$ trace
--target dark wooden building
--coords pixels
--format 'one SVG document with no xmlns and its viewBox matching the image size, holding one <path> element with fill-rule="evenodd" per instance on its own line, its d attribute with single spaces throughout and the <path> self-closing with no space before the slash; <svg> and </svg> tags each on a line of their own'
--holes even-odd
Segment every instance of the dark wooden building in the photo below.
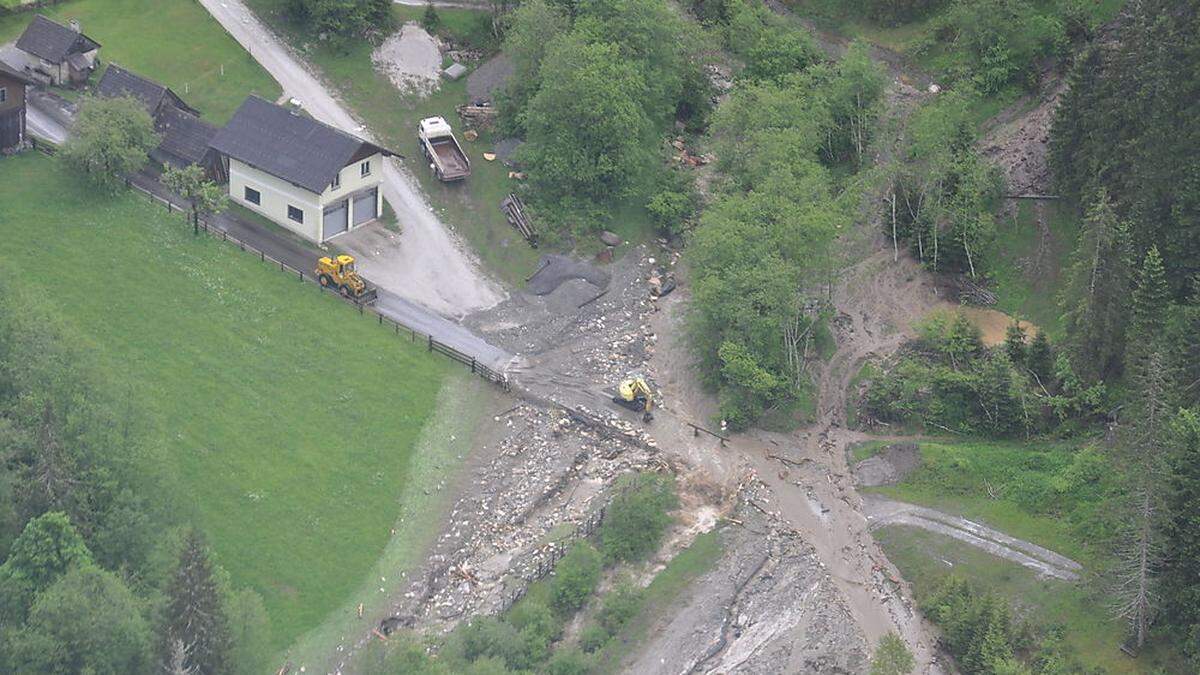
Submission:
<svg viewBox="0 0 1200 675">
<path fill-rule="evenodd" d="M 97 94 L 102 97 L 131 97 L 143 104 L 155 123 L 155 129 L 162 135 L 162 141 L 150 154 L 151 159 L 164 168 L 171 166 L 182 168 L 196 163 L 204 168 L 214 180 L 222 183 L 225 179 L 223 167 L 215 151 L 210 150 L 209 143 L 216 134 L 218 129 L 199 118 L 200 112 L 188 105 L 172 89 L 111 63 L 97 85 Z"/>
<path fill-rule="evenodd" d="M 13 70 L 0 62 L 0 152 L 10 151 L 18 147 L 24 142 L 26 133 L 26 86 L 34 83 L 24 75 Z"/>
</svg>

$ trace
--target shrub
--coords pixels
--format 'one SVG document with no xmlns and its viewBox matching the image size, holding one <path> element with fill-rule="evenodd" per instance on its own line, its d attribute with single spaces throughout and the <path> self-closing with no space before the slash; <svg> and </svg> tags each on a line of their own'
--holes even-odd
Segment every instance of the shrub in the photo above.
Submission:
<svg viewBox="0 0 1200 675">
<path fill-rule="evenodd" d="M 564 649 L 558 651 L 547 665 L 545 672 L 549 675 L 585 675 L 591 671 L 590 661 L 586 655 L 576 649 Z"/>
<path fill-rule="evenodd" d="M 551 601 L 554 608 L 562 614 L 569 614 L 579 609 L 593 593 L 599 581 L 602 564 L 601 556 L 591 544 L 584 542 L 577 544 L 560 560 L 555 569 L 555 576 L 551 586 Z"/>
<path fill-rule="evenodd" d="M 460 632 L 461 647 L 463 656 L 469 662 L 490 658 L 498 658 L 511 667 L 524 661 L 524 655 L 517 629 L 511 625 L 494 617 L 483 617 L 475 619 L 466 625 Z"/>
<path fill-rule="evenodd" d="M 641 608 L 643 600 L 643 590 L 627 582 L 620 584 L 605 597 L 602 607 L 597 617 L 598 622 L 609 635 L 613 635 L 621 629 Z"/>
<path fill-rule="evenodd" d="M 602 648 L 612 636 L 601 624 L 595 623 L 588 626 L 581 631 L 579 639 L 579 645 L 582 650 L 587 653 L 592 653 Z"/>
<path fill-rule="evenodd" d="M 608 561 L 629 561 L 643 558 L 656 550 L 670 520 L 668 512 L 677 506 L 677 497 L 667 477 L 652 474 L 635 474 L 613 500 L 606 512 L 600 531 L 601 548 Z"/>
</svg>

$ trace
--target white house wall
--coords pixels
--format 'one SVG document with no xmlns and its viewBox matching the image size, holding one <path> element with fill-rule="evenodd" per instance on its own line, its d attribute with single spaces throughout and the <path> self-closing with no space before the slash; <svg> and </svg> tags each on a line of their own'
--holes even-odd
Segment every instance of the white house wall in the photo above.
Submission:
<svg viewBox="0 0 1200 675">
<path fill-rule="evenodd" d="M 321 242 L 322 199 L 318 195 L 254 168 L 230 157 L 229 164 L 229 193 L 231 200 L 262 215 L 305 238 L 315 242 Z M 304 214 L 304 223 L 298 223 L 288 218 L 288 205 L 300 208 Z M 245 186 L 257 190 L 261 196 L 259 206 L 245 200 Z"/>
<path fill-rule="evenodd" d="M 321 202 L 325 207 L 369 188 L 380 188 L 382 182 L 383 158 L 381 154 L 375 154 L 365 159 L 351 164 L 342 168 L 339 175 L 340 183 L 337 189 L 327 188 L 321 197 Z M 382 189 L 377 189 L 375 215 L 382 214 Z M 362 178 L 360 167 L 363 161 L 369 161 L 371 165 L 371 175 Z M 348 214 L 350 229 L 353 229 L 353 201 L 350 202 Z"/>
</svg>

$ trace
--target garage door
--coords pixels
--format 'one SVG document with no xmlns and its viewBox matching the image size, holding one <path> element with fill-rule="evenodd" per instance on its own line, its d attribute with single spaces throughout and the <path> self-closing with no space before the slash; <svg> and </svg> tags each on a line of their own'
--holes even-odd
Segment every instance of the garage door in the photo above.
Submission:
<svg viewBox="0 0 1200 675">
<path fill-rule="evenodd" d="M 354 197 L 353 221 L 356 227 L 377 217 L 377 188 Z"/>
<path fill-rule="evenodd" d="M 332 206 L 328 207 L 324 210 L 323 233 L 324 238 L 328 239 L 347 230 L 348 218 L 347 200 L 344 200 Z"/>
</svg>

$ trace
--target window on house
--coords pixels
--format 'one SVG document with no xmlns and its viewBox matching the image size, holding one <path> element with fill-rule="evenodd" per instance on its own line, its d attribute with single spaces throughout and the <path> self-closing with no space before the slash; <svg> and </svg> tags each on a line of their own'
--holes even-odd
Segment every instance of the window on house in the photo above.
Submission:
<svg viewBox="0 0 1200 675">
<path fill-rule="evenodd" d="M 336 189 L 340 187 L 340 172 L 335 174 L 331 183 L 331 189 Z"/>
<path fill-rule="evenodd" d="M 363 177 L 370 176 L 371 172 L 370 160 L 361 163 L 360 168 L 360 175 Z"/>
<path fill-rule="evenodd" d="M 288 207 L 288 218 L 299 223 L 304 223 L 304 211 L 298 208 L 290 205 Z"/>
<path fill-rule="evenodd" d="M 6 102 L 7 98 L 7 89 L 3 87 L 0 87 L 0 103 Z"/>
<path fill-rule="evenodd" d="M 260 192 L 248 186 L 244 188 L 244 195 L 245 201 L 260 206 L 261 198 Z"/>
</svg>

